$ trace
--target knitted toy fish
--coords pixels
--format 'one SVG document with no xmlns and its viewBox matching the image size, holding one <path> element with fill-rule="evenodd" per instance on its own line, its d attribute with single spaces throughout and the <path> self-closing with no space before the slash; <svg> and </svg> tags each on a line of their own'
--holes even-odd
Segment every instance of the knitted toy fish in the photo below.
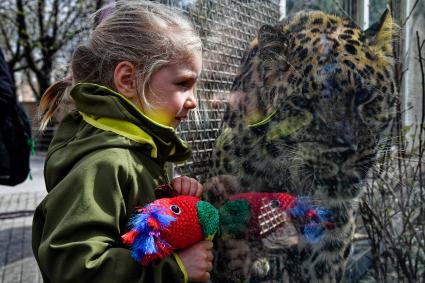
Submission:
<svg viewBox="0 0 425 283">
<path fill-rule="evenodd" d="M 204 239 L 212 239 L 214 235 L 219 229 L 219 217 L 218 210 L 209 203 L 192 196 L 178 196 L 178 197 L 158 199 L 142 208 L 137 210 L 137 214 L 130 219 L 129 226 L 131 230 L 122 236 L 123 243 L 131 246 L 132 256 L 135 260 L 145 266 L 154 260 L 166 257 L 172 254 L 174 250 L 188 247 Z"/>
<path fill-rule="evenodd" d="M 287 193 L 257 193 L 253 192 L 239 194 L 232 197 L 221 207 L 217 209 L 209 203 L 192 196 L 181 196 L 158 199 L 142 208 L 137 210 L 137 214 L 130 219 L 129 226 L 130 230 L 122 236 L 123 243 L 131 246 L 133 258 L 144 266 L 155 260 L 169 256 L 176 250 L 188 247 L 202 240 L 211 239 L 218 233 L 222 236 L 241 237 L 252 240 L 260 239 L 280 227 L 286 222 L 295 222 L 300 225 L 301 231 L 306 237 L 308 241 L 313 242 L 317 241 L 325 229 L 331 229 L 330 213 L 314 205 L 307 199 L 297 198 Z"/>
</svg>

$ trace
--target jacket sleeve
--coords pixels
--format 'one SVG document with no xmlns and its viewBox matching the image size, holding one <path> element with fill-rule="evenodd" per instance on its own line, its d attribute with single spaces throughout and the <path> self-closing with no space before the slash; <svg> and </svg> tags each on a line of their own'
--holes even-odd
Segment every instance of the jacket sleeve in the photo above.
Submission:
<svg viewBox="0 0 425 283">
<path fill-rule="evenodd" d="M 118 165 L 117 159 L 123 156 L 110 156 L 99 158 L 90 158 L 76 165 L 62 181 L 58 183 L 38 207 L 34 216 L 33 231 L 33 249 L 44 278 L 45 282 L 60 283 L 73 282 L 112 282 L 116 283 L 147 282 L 161 283 L 166 282 L 185 282 L 185 275 L 179 265 L 178 260 L 174 256 L 163 259 L 154 265 L 145 268 L 134 261 L 129 250 L 121 244 L 121 236 L 124 232 L 128 218 L 126 211 L 132 211 L 125 199 L 129 195 L 138 195 L 133 192 L 128 193 L 121 190 L 126 186 L 132 186 L 132 182 L 128 176 L 128 166 Z"/>
</svg>

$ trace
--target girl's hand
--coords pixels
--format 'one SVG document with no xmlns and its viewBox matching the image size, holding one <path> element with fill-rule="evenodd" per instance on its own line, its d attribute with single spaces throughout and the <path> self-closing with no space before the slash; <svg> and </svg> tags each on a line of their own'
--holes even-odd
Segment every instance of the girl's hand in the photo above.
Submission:
<svg viewBox="0 0 425 283">
<path fill-rule="evenodd" d="M 213 257 L 212 249 L 214 244 L 210 241 L 201 241 L 188 248 L 182 250 L 176 253 L 183 263 L 188 275 L 188 280 L 191 282 L 204 282 L 210 280 L 210 273 L 213 267 L 212 263 Z"/>
<path fill-rule="evenodd" d="M 177 191 L 179 195 L 184 195 L 195 196 L 199 198 L 202 196 L 203 191 L 203 187 L 196 179 L 185 176 L 181 176 L 174 178 L 171 182 L 172 187 Z"/>
</svg>

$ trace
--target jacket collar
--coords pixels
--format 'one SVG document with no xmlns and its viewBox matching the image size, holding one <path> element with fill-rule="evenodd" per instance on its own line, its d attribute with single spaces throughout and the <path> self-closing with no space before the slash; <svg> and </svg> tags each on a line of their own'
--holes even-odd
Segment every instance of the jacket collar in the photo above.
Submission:
<svg viewBox="0 0 425 283">
<path fill-rule="evenodd" d="M 191 151 L 187 143 L 177 136 L 175 130 L 171 127 L 165 126 L 154 121 L 142 113 L 136 105 L 119 93 L 113 90 L 101 85 L 90 83 L 79 83 L 72 88 L 71 95 L 76 103 L 76 107 L 85 121 L 95 127 L 106 131 L 110 131 L 143 145 L 150 147 L 149 152 L 151 157 L 167 161 L 180 162 L 185 160 L 190 157 Z"/>
</svg>

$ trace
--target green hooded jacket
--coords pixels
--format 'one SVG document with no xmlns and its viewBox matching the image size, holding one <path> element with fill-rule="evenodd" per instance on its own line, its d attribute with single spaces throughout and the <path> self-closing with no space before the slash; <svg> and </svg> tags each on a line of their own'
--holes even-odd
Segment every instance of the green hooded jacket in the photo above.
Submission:
<svg viewBox="0 0 425 283">
<path fill-rule="evenodd" d="M 33 222 L 33 251 L 45 282 L 53 283 L 80 282 L 124 283 L 139 282 L 187 282 L 187 274 L 180 260 L 176 255 L 163 259 L 148 267 L 142 267 L 131 256 L 130 250 L 121 243 L 121 235 L 126 232 L 128 221 L 136 208 L 154 200 L 154 187 L 169 182 L 165 169 L 165 161 L 180 162 L 185 160 L 190 156 L 191 152 L 186 143 L 176 136 L 174 129 L 156 123 L 145 116 L 128 100 L 120 94 L 100 85 L 84 83 L 78 84 L 72 89 L 71 94 L 76 104 L 76 110 L 66 116 L 60 125 L 50 146 L 47 154 L 44 173 L 48 194 L 35 211 Z"/>
</svg>

